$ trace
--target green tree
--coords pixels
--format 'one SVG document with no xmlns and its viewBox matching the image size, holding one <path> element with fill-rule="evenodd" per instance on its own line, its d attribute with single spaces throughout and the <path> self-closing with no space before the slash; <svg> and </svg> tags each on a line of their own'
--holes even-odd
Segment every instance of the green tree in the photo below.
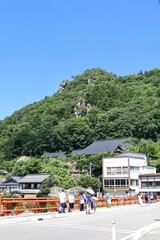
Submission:
<svg viewBox="0 0 160 240">
<path fill-rule="evenodd" d="M 69 168 L 68 170 L 68 165 L 60 161 L 60 159 L 55 159 L 57 160 L 49 160 L 43 163 L 42 164 L 42 169 L 43 173 L 49 173 L 54 177 L 54 181 L 57 183 L 58 187 L 61 187 L 65 189 L 68 189 L 73 187 L 76 186 L 76 182 L 75 180 L 70 173 Z"/>
<path fill-rule="evenodd" d="M 78 185 L 84 188 L 86 188 L 90 187 L 94 189 L 95 190 L 99 189 L 101 187 L 101 183 L 99 179 L 100 178 L 98 178 L 91 176 L 81 175 L 81 176 L 77 183 Z"/>
<path fill-rule="evenodd" d="M 40 191 L 37 195 L 39 197 L 46 197 L 48 196 L 50 192 L 50 188 L 56 185 L 58 185 L 58 183 L 54 176 L 52 176 L 48 178 L 41 184 Z"/>
<path fill-rule="evenodd" d="M 23 176 L 28 174 L 32 174 L 39 173 L 41 170 L 41 161 L 40 159 L 32 158 L 30 160 L 26 161 L 22 161 L 22 160 L 15 163 L 13 168 L 12 171 L 12 175 L 19 176 Z"/>
</svg>

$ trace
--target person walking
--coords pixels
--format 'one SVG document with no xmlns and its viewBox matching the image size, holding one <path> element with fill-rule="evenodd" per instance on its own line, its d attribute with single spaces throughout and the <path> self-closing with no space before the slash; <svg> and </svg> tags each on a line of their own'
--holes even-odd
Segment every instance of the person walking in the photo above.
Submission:
<svg viewBox="0 0 160 240">
<path fill-rule="evenodd" d="M 98 201 L 98 198 L 97 198 L 93 196 L 92 199 L 91 206 L 91 210 L 92 208 L 95 213 L 96 211 L 96 201 Z"/>
<path fill-rule="evenodd" d="M 138 203 L 139 205 L 143 205 L 143 199 L 142 194 L 139 193 L 138 196 Z"/>
<path fill-rule="evenodd" d="M 65 209 L 67 205 L 66 204 L 66 195 L 64 191 L 64 190 L 63 188 L 60 194 L 60 212 L 65 213 Z"/>
<path fill-rule="evenodd" d="M 107 208 L 110 208 L 111 206 L 111 198 L 110 193 L 106 192 L 106 196 Z"/>
<path fill-rule="evenodd" d="M 88 192 L 87 192 L 85 200 L 86 208 L 86 214 L 91 214 L 91 209 L 92 197 L 90 193 Z"/>
</svg>

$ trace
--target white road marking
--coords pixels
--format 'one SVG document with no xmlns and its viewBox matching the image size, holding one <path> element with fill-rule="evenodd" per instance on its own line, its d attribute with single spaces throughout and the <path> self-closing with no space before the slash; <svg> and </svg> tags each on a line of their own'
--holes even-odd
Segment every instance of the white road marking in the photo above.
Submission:
<svg viewBox="0 0 160 240">
<path fill-rule="evenodd" d="M 88 230 L 106 232 L 112 232 L 112 229 L 110 228 L 106 228 L 94 226 L 79 225 L 69 224 L 52 223 L 51 223 L 43 222 L 44 223 L 40 226 L 58 227 L 63 228 L 61 227 L 68 228 L 79 229 Z M 116 229 L 116 232 L 123 233 L 133 233 L 135 232 L 130 230 L 124 229 Z M 39 222 L 34 222 L 34 225 L 39 225 Z M 28 224 L 30 223 L 26 223 L 24 224 Z"/>
<path fill-rule="evenodd" d="M 149 234 L 156 235 L 160 235 L 160 232 L 156 232 L 152 231 L 150 232 L 149 233 Z"/>
</svg>

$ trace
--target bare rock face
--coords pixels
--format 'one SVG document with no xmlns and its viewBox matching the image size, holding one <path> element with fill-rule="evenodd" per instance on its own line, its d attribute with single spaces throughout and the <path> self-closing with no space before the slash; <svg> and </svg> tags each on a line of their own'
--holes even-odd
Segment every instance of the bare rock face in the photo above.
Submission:
<svg viewBox="0 0 160 240">
<path fill-rule="evenodd" d="M 67 87 L 68 83 L 68 82 L 64 80 L 64 82 L 63 80 L 61 84 L 60 84 L 58 92 L 60 93 Z"/>
<path fill-rule="evenodd" d="M 17 161 L 17 162 L 22 161 L 26 161 L 30 160 L 30 157 L 26 156 L 21 156 Z"/>
<path fill-rule="evenodd" d="M 89 112 L 91 108 L 91 104 L 88 103 L 86 107 L 87 111 L 87 114 Z"/>
<path fill-rule="evenodd" d="M 77 117 L 82 117 L 87 114 L 90 109 L 91 109 L 91 105 L 86 103 L 82 98 L 75 106 L 74 109 L 74 115 Z"/>
<path fill-rule="evenodd" d="M 86 102 L 82 99 L 76 104 L 76 108 L 85 107 L 86 107 Z"/>
<path fill-rule="evenodd" d="M 54 186 L 56 187 L 52 187 L 50 190 L 50 192 L 49 196 L 53 196 L 51 197 L 55 196 L 59 197 L 60 192 L 61 194 L 62 188 L 58 187 Z"/>
<path fill-rule="evenodd" d="M 66 189 L 63 191 L 66 193 L 67 197 L 71 191 L 73 193 L 75 197 L 79 195 L 79 191 L 80 192 L 84 191 L 83 192 L 87 189 L 80 187 L 72 187 L 74 188 Z M 62 190 L 62 188 L 58 187 L 54 186 L 56 187 L 52 187 L 50 190 L 50 192 L 49 196 L 52 197 L 59 197 L 60 194 Z"/>
<path fill-rule="evenodd" d="M 88 78 L 88 85 L 94 86 L 94 80 L 90 78 Z"/>
</svg>

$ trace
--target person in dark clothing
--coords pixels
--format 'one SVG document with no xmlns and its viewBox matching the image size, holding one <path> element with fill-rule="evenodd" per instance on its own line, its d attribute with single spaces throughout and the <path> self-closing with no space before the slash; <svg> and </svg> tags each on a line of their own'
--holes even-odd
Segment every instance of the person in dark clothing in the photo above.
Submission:
<svg viewBox="0 0 160 240">
<path fill-rule="evenodd" d="M 154 191 L 153 198 L 154 203 L 158 202 L 157 201 L 157 195 Z"/>
<path fill-rule="evenodd" d="M 91 213 L 91 209 L 92 197 L 90 193 L 88 192 L 87 192 L 85 201 L 86 207 L 86 214 L 90 214 Z"/>
<path fill-rule="evenodd" d="M 146 191 L 145 196 L 145 203 L 148 204 L 148 193 Z"/>
</svg>

